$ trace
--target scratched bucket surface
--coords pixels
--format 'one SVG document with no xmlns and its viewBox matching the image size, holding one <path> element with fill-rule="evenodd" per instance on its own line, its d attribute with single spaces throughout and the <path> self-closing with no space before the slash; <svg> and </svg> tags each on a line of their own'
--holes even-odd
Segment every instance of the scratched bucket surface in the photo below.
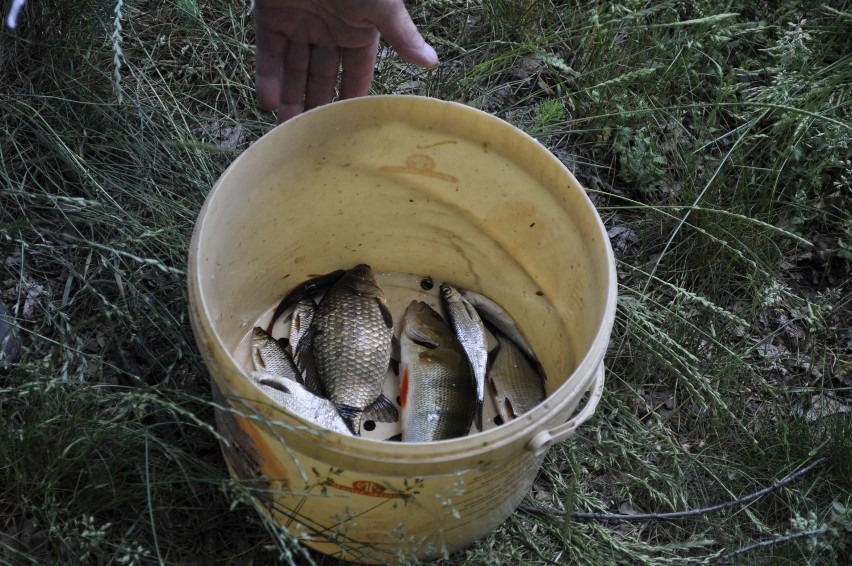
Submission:
<svg viewBox="0 0 852 566">
<path fill-rule="evenodd" d="M 189 260 L 190 315 L 195 336 L 213 382 L 213 396 L 229 409 L 216 411 L 217 426 L 227 440 L 222 447 L 232 474 L 257 486 L 257 502 L 308 546 L 343 559 L 368 563 L 393 562 L 402 557 L 429 559 L 463 548 L 490 532 L 508 517 L 527 494 L 551 444 L 566 439 L 593 414 L 604 387 L 603 359 L 615 315 L 616 281 L 613 253 L 600 218 L 574 176 L 540 144 L 504 121 L 463 105 L 414 96 L 374 96 L 335 103 L 310 111 L 273 129 L 237 158 L 212 189 L 195 225 Z M 539 406 L 509 423 L 461 438 L 425 444 L 390 442 L 346 436 L 321 429 L 273 405 L 246 376 L 234 353 L 252 327 L 290 288 L 313 275 L 349 267 L 368 262 L 376 271 L 421 274 L 479 291 L 500 304 L 512 315 L 545 367 L 547 399 Z"/>
</svg>

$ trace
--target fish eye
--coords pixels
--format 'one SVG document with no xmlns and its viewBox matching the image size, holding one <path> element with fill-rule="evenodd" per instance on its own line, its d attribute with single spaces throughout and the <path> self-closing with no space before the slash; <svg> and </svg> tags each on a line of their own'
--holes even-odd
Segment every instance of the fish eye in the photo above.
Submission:
<svg viewBox="0 0 852 566">
<path fill-rule="evenodd" d="M 434 282 L 432 278 L 430 277 L 425 277 L 425 278 L 421 280 L 420 285 L 423 290 L 431 290 L 434 286 Z"/>
</svg>

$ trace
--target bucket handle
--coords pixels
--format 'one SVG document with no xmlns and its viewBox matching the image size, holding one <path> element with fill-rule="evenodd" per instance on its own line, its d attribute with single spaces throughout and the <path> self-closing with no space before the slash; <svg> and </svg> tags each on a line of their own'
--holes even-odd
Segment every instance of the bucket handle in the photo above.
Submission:
<svg viewBox="0 0 852 566">
<path fill-rule="evenodd" d="M 528 443 L 527 448 L 537 456 L 541 456 L 554 444 L 571 437 L 579 426 L 585 422 L 593 415 L 604 391 L 604 365 L 602 361 L 597 370 L 590 396 L 580 413 L 565 423 L 551 430 L 538 433 Z"/>
</svg>

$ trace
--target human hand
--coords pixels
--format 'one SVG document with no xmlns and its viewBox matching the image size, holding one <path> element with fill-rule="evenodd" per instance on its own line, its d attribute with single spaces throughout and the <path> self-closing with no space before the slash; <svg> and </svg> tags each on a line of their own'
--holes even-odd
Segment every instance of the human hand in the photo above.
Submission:
<svg viewBox="0 0 852 566">
<path fill-rule="evenodd" d="M 343 99 L 366 95 L 372 80 L 380 33 L 405 61 L 424 67 L 434 66 L 438 61 L 436 52 L 421 36 L 401 0 L 256 0 L 254 13 L 256 36 L 256 89 L 260 106 L 267 110 L 276 110 L 279 123 L 312 108 L 332 101 L 338 73 L 342 68 L 339 97 Z"/>
</svg>

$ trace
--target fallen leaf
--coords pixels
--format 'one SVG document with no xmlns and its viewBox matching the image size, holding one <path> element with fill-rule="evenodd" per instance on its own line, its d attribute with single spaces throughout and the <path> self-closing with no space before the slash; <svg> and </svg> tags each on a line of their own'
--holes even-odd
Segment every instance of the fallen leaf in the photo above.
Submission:
<svg viewBox="0 0 852 566">
<path fill-rule="evenodd" d="M 835 398 L 827 395 L 819 394 L 811 397 L 811 404 L 805 415 L 805 419 L 809 422 L 813 422 L 821 418 L 834 414 L 852 412 L 852 407 L 842 403 Z"/>
</svg>

